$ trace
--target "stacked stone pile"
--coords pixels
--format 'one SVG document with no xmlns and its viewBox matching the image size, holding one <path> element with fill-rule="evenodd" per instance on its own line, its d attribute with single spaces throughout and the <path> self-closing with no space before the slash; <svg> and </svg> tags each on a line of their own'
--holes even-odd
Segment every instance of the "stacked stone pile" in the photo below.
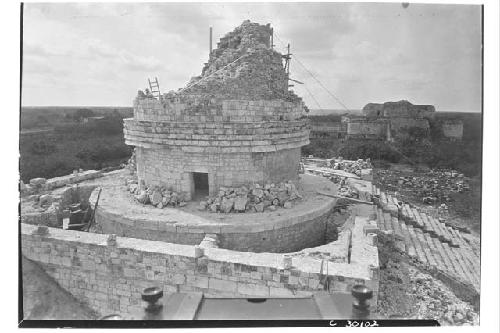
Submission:
<svg viewBox="0 0 500 333">
<path fill-rule="evenodd" d="M 140 203 L 144 205 L 151 205 L 160 209 L 164 208 L 168 206 L 175 207 L 182 207 L 186 205 L 186 193 L 173 191 L 164 186 L 146 187 L 143 185 L 138 183 L 136 179 L 128 179 L 126 182 L 127 190 L 134 195 L 134 198 Z"/>
<path fill-rule="evenodd" d="M 355 161 L 343 160 L 341 156 L 338 159 L 334 158 L 330 160 L 330 167 L 336 170 L 341 170 L 355 174 L 360 177 L 362 176 L 364 170 L 371 170 L 373 167 L 369 158 L 364 160 L 365 159 L 359 159 Z"/>
<path fill-rule="evenodd" d="M 342 185 L 338 190 L 337 195 L 340 196 L 349 198 L 353 198 L 358 199 L 359 197 L 359 193 L 354 189 L 347 185 Z"/>
<path fill-rule="evenodd" d="M 199 210 L 207 210 L 213 213 L 219 212 L 226 213 L 236 212 L 240 213 L 249 212 L 255 212 L 274 211 L 280 207 L 287 209 L 292 208 L 294 201 L 302 198 L 294 183 L 290 181 L 277 184 L 269 183 L 262 186 L 258 184 L 254 184 L 247 187 L 243 186 L 238 188 L 221 188 L 217 195 L 209 198 L 205 201 L 200 202 Z"/>
</svg>

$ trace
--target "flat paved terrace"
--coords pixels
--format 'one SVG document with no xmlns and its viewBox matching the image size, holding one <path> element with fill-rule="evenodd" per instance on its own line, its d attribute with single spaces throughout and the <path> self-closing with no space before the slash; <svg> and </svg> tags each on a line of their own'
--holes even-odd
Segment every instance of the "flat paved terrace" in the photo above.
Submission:
<svg viewBox="0 0 500 333">
<path fill-rule="evenodd" d="M 220 238 L 222 247 L 238 250 L 267 251 L 271 252 L 294 251 L 309 246 L 319 246 L 326 227 L 326 223 L 336 203 L 336 199 L 316 193 L 317 189 L 327 193 L 336 194 L 337 186 L 325 178 L 311 175 L 301 175 L 297 186 L 304 199 L 295 201 L 290 209 L 279 208 L 275 211 L 265 211 L 261 213 L 214 213 L 198 210 L 199 202 L 193 200 L 183 207 L 169 207 L 161 209 L 148 205 L 141 205 L 126 189 L 127 172 L 123 171 L 114 173 L 98 179 L 82 182 L 82 186 L 94 184 L 103 187 L 96 214 L 96 222 L 104 233 L 113 233 L 122 236 L 164 241 L 185 244 L 199 244 L 205 234 L 217 234 Z M 90 196 L 92 206 L 97 196 L 97 189 Z M 292 245 L 296 240 L 298 245 Z"/>
</svg>

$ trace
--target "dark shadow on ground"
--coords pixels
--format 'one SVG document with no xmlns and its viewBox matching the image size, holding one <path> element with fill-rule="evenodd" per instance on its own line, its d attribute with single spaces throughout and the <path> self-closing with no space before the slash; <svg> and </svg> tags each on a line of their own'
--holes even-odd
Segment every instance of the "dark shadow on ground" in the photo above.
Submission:
<svg viewBox="0 0 500 333">
<path fill-rule="evenodd" d="M 98 318 L 98 314 L 87 306 L 80 302 L 56 282 L 36 263 L 22 256 L 23 307 L 24 319 L 33 320 L 92 320 Z"/>
</svg>

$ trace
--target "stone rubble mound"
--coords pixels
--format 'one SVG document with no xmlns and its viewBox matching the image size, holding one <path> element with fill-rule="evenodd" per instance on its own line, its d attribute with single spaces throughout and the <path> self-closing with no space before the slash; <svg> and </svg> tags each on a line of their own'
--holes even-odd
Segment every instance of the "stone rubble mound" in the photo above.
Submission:
<svg viewBox="0 0 500 333">
<path fill-rule="evenodd" d="M 294 201 L 303 199 L 293 182 L 288 181 L 277 184 L 269 183 L 262 186 L 258 184 L 236 188 L 221 188 L 216 196 L 210 197 L 205 201 L 200 202 L 199 210 L 207 210 L 213 213 L 221 212 L 222 213 L 228 213 L 235 212 L 239 213 L 250 212 L 255 212 L 274 211 L 280 207 L 287 209 L 292 208 Z"/>
<path fill-rule="evenodd" d="M 341 157 L 337 158 L 332 158 L 329 163 L 329 166 L 335 170 L 341 170 L 352 173 L 358 176 L 362 178 L 363 170 L 370 169 L 370 171 L 373 167 L 369 158 L 365 159 L 359 159 L 355 161 L 345 160 Z"/>
<path fill-rule="evenodd" d="M 432 170 L 424 175 L 406 176 L 399 176 L 396 172 L 387 170 L 379 170 L 380 180 L 385 184 L 388 189 L 397 189 L 400 191 L 411 191 L 421 198 L 423 203 L 431 205 L 438 203 L 451 202 L 450 193 L 461 193 L 470 191 L 470 179 L 455 170 Z"/>
<path fill-rule="evenodd" d="M 142 186 L 138 183 L 136 179 L 128 179 L 126 182 L 127 190 L 134 195 L 134 198 L 140 203 L 144 205 L 151 205 L 160 209 L 165 208 L 168 206 L 173 207 L 182 207 L 186 205 L 186 194 L 182 192 L 171 191 L 167 187 L 163 186 L 147 187 Z"/>
<path fill-rule="evenodd" d="M 185 94 L 206 95 L 222 98 L 232 99 L 265 100 L 282 99 L 295 102 L 302 100 L 296 94 L 288 90 L 288 78 L 283 66 L 282 55 L 270 47 L 271 25 L 262 25 L 245 20 L 239 27 L 224 36 L 210 55 L 209 61 L 204 66 L 201 76 L 193 77 L 181 93 Z M 175 96 L 175 92 L 166 93 L 163 98 L 170 98 Z"/>
</svg>

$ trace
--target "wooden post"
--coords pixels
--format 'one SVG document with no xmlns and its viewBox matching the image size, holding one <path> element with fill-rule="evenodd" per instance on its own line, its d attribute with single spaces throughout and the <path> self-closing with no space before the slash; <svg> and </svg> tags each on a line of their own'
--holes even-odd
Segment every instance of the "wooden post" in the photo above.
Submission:
<svg viewBox="0 0 500 333">
<path fill-rule="evenodd" d="M 290 69 L 289 71 L 290 65 L 290 45 L 288 42 L 287 49 L 287 58 L 288 56 L 287 60 L 288 58 L 287 65 L 287 74 L 289 77 Z"/>
<path fill-rule="evenodd" d="M 210 51 L 209 55 L 211 55 L 212 51 L 212 27 L 210 27 L 209 30 L 209 53 Z"/>
<path fill-rule="evenodd" d="M 270 48 L 273 49 L 274 45 L 274 38 L 273 40 L 274 31 L 272 27 L 271 30 L 271 43 Z"/>
</svg>

